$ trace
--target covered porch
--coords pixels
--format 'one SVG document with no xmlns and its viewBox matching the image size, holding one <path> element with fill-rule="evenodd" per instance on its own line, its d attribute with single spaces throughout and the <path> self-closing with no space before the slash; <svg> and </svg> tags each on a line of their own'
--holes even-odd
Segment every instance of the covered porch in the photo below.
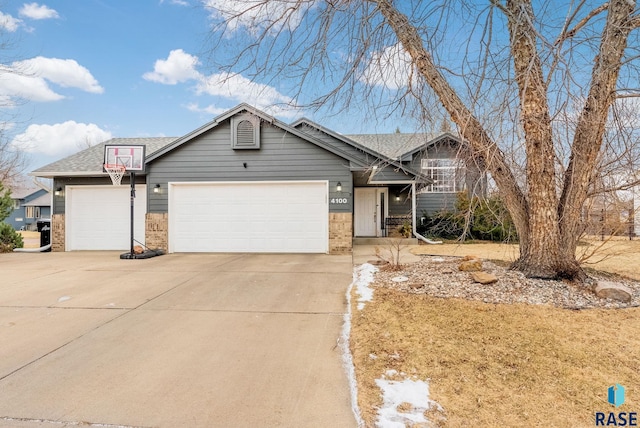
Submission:
<svg viewBox="0 0 640 428">
<path fill-rule="evenodd" d="M 354 245 L 358 242 L 371 242 L 363 239 L 382 238 L 413 238 L 413 224 L 415 217 L 415 198 L 413 194 L 415 180 L 413 176 L 401 171 L 387 171 L 387 168 L 375 168 L 369 171 L 353 173 L 354 199 L 353 225 Z"/>
</svg>

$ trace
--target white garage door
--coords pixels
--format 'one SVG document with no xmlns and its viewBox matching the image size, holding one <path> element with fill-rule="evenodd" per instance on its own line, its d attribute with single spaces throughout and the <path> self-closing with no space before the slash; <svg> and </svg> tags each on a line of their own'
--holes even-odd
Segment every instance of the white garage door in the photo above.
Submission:
<svg viewBox="0 0 640 428">
<path fill-rule="evenodd" d="M 169 252 L 291 252 L 328 253 L 328 183 L 316 182 L 171 183 L 169 194 Z"/>
<path fill-rule="evenodd" d="M 67 251 L 80 250 L 130 250 L 130 189 L 129 185 L 117 186 L 108 186 L 67 186 L 66 191 L 65 222 Z M 145 231 L 146 197 L 146 185 L 136 185 L 134 236 L 137 241 L 144 243 Z"/>
</svg>

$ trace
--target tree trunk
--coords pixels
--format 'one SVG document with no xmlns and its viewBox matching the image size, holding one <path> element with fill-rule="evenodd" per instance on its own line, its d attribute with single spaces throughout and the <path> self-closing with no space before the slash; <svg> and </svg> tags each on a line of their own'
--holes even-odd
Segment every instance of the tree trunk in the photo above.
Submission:
<svg viewBox="0 0 640 428">
<path fill-rule="evenodd" d="M 589 189 L 595 177 L 598 155 L 601 151 L 607 118 L 609 110 L 615 99 L 615 92 L 622 61 L 630 32 L 638 26 L 632 15 L 635 9 L 635 2 L 626 0 L 614 0 L 609 3 L 606 25 L 602 33 L 599 53 L 594 60 L 590 90 L 577 125 L 568 166 L 564 179 L 564 184 L 558 207 L 562 247 L 561 252 L 563 257 L 567 258 L 575 253 L 581 220 L 581 210 L 588 196 Z"/>
<path fill-rule="evenodd" d="M 521 255 L 515 266 L 529 276 L 554 279 L 560 253 L 555 175 L 555 154 L 547 96 L 547 91 L 540 58 L 536 47 L 537 35 L 534 26 L 535 19 L 532 7 L 528 0 L 507 0 L 506 9 L 515 77 L 519 89 L 520 109 L 520 120 L 524 131 L 526 155 L 526 174 L 529 206 L 528 219 L 528 232 L 521 246 Z"/>
<path fill-rule="evenodd" d="M 376 4 L 382 15 L 412 59 L 417 70 L 433 90 L 470 147 L 472 155 L 482 163 L 491 174 L 512 217 L 520 239 L 520 256 L 513 266 L 530 277 L 549 278 L 565 278 L 582 280 L 587 277 L 575 258 L 580 222 L 580 215 L 596 166 L 597 156 L 600 150 L 608 111 L 613 101 L 613 96 L 629 32 L 639 24 L 633 20 L 634 1 L 612 0 L 608 9 L 608 17 L 603 33 L 601 46 L 592 75 L 591 89 L 576 131 L 569 164 L 560 198 L 556 189 L 555 154 L 547 92 L 541 60 L 536 49 L 538 35 L 534 26 L 535 19 L 530 0 L 508 0 L 504 6 L 499 6 L 508 18 L 515 77 L 520 91 L 521 121 L 525 135 L 527 191 L 523 192 L 506 162 L 503 153 L 485 131 L 480 122 L 466 106 L 440 72 L 425 48 L 415 26 L 387 0 L 368 0 Z"/>
</svg>

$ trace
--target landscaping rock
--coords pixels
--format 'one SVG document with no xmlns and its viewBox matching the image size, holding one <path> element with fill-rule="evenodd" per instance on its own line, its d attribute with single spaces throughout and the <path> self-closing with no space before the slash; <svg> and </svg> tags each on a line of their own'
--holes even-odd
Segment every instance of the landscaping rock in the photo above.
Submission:
<svg viewBox="0 0 640 428">
<path fill-rule="evenodd" d="M 462 258 L 462 261 L 466 261 L 477 260 L 480 258 L 474 255 L 467 255 Z"/>
<path fill-rule="evenodd" d="M 482 260 L 473 259 L 471 260 L 467 260 L 460 263 L 459 268 L 460 271 L 471 272 L 478 271 L 482 271 Z"/>
<path fill-rule="evenodd" d="M 623 302 L 630 302 L 632 298 L 633 294 L 633 290 L 619 283 L 610 281 L 599 281 L 595 289 L 595 293 L 598 297 L 603 298 L 610 299 Z"/>
<path fill-rule="evenodd" d="M 479 272 L 471 272 L 471 275 L 474 281 L 481 284 L 490 284 L 495 283 L 499 280 L 498 279 L 495 275 L 485 272 L 481 271 Z"/>
<path fill-rule="evenodd" d="M 143 247 L 139 245 L 137 245 L 133 247 L 134 254 L 142 254 L 144 251 Z"/>
</svg>

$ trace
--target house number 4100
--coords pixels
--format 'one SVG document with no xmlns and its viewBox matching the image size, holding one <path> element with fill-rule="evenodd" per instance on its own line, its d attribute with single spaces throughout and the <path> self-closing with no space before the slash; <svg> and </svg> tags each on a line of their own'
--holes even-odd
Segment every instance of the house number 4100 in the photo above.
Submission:
<svg viewBox="0 0 640 428">
<path fill-rule="evenodd" d="M 347 198 L 332 198 L 330 202 L 333 204 L 347 204 L 348 202 Z"/>
</svg>

